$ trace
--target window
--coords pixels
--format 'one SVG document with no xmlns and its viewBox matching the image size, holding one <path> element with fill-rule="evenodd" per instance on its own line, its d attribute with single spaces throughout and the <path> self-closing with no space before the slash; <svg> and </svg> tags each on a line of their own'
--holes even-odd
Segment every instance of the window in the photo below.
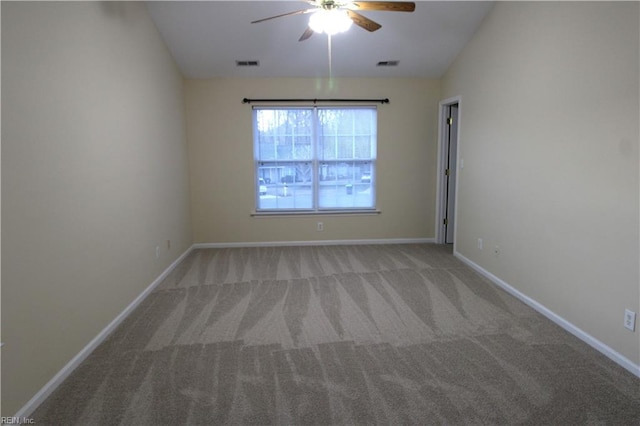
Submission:
<svg viewBox="0 0 640 426">
<path fill-rule="evenodd" d="M 255 189 L 257 211 L 311 211 L 370 210 L 375 209 L 375 178 L 377 111 L 375 107 L 323 107 L 277 108 L 255 107 L 253 111 L 255 168 L 256 172 Z"/>
</svg>

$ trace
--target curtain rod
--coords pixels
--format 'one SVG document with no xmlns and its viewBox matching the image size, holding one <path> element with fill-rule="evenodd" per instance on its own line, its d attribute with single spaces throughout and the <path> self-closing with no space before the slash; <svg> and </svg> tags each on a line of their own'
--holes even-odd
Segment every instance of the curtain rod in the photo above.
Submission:
<svg viewBox="0 0 640 426">
<path fill-rule="evenodd" d="M 379 99 L 254 99 L 244 98 L 242 101 L 243 104 L 249 104 L 253 102 L 265 103 L 268 102 L 313 102 L 314 104 L 318 102 L 362 102 L 377 103 L 386 104 L 390 103 L 389 98 Z"/>
</svg>

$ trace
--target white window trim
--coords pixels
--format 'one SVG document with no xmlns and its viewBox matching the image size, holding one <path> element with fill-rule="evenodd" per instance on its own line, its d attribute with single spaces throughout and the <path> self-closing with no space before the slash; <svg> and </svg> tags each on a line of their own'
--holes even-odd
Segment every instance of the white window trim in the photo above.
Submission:
<svg viewBox="0 0 640 426">
<path fill-rule="evenodd" d="M 313 105 L 280 105 L 276 106 L 268 105 L 253 105 L 252 110 L 253 142 L 254 158 L 254 210 L 250 215 L 256 217 L 291 216 L 330 215 L 376 215 L 381 213 L 377 204 L 377 157 L 378 141 L 377 136 L 378 118 L 377 105 Z M 297 109 L 314 110 L 314 119 L 312 125 L 312 134 L 313 152 L 311 160 L 272 160 L 260 161 L 256 158 L 255 147 L 257 130 L 255 126 L 256 120 L 256 111 L 262 109 L 282 109 L 286 110 Z M 358 159 L 354 158 L 344 159 L 320 160 L 318 152 L 319 143 L 317 138 L 318 130 L 317 113 L 318 109 L 372 109 L 376 111 L 375 128 L 376 126 L 375 157 L 368 159 Z M 281 163 L 299 163 L 309 161 L 312 165 L 312 172 L 314 177 L 312 194 L 314 207 L 297 209 L 258 209 L 260 201 L 258 163 L 276 162 Z M 367 162 L 372 164 L 372 179 L 376 182 L 373 186 L 374 190 L 372 196 L 372 207 L 319 207 L 319 189 L 320 185 L 319 174 L 319 164 L 323 162 Z"/>
</svg>

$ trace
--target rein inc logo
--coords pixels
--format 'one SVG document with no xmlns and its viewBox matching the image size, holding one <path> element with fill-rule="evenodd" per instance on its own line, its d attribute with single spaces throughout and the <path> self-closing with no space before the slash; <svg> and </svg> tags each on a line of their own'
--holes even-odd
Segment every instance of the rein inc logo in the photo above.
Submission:
<svg viewBox="0 0 640 426">
<path fill-rule="evenodd" d="M 25 425 L 34 424 L 36 423 L 34 419 L 33 418 L 23 417 L 6 417 L 2 416 L 4 417 L 0 417 L 0 425 Z"/>
</svg>

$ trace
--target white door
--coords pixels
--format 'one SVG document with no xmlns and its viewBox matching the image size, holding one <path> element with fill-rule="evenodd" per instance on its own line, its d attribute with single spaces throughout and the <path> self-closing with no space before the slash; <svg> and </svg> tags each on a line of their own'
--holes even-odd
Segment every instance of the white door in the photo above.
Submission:
<svg viewBox="0 0 640 426">
<path fill-rule="evenodd" d="M 447 105 L 445 109 L 446 113 L 445 138 L 444 143 L 445 153 L 444 188 L 444 196 L 443 229 L 444 241 L 449 244 L 454 242 L 455 193 L 456 183 L 456 174 L 457 166 L 456 162 L 457 156 L 458 111 L 458 103 Z"/>
</svg>

